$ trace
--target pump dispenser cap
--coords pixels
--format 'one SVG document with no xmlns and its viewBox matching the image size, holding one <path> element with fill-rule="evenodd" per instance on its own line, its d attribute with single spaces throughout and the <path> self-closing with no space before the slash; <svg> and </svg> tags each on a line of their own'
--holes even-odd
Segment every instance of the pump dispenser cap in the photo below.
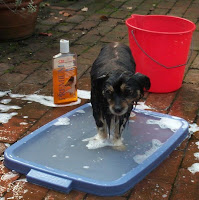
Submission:
<svg viewBox="0 0 199 200">
<path fill-rule="evenodd" d="M 68 53 L 69 51 L 69 40 L 67 40 L 61 39 L 60 42 L 60 53 Z"/>
</svg>

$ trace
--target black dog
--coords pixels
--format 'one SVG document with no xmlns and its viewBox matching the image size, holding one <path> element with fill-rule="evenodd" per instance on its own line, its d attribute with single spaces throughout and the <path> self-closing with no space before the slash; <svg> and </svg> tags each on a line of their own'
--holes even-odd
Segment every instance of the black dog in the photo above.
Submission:
<svg viewBox="0 0 199 200">
<path fill-rule="evenodd" d="M 114 136 L 113 138 L 114 146 L 118 146 L 119 148 L 123 146 L 121 138 L 121 134 L 125 126 L 128 121 L 131 111 L 134 105 L 136 105 L 138 100 L 142 98 L 144 94 L 144 88 L 148 90 L 150 87 L 150 79 L 146 76 L 139 73 L 135 73 L 135 63 L 131 51 L 129 47 L 123 44 L 117 43 L 111 43 L 103 48 L 95 61 L 92 66 L 91 73 L 91 102 L 93 110 L 93 114 L 98 130 L 98 136 L 103 139 L 107 139 L 108 133 L 110 138 L 110 129 L 112 128 L 114 131 Z M 114 128 L 111 126 L 114 125 Z"/>
</svg>

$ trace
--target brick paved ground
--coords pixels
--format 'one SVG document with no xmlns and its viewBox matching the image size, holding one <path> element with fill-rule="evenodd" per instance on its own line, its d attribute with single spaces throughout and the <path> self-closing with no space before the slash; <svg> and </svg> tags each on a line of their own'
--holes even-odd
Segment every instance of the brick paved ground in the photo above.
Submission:
<svg viewBox="0 0 199 200">
<path fill-rule="evenodd" d="M 199 65 L 199 0 L 90 0 L 68 1 L 49 0 L 45 2 L 41 8 L 35 34 L 26 40 L 15 42 L 0 43 L 0 91 L 10 90 L 14 93 L 25 94 L 32 94 L 37 91 L 43 95 L 52 95 L 52 85 L 51 60 L 52 56 L 58 53 L 60 37 L 71 40 L 71 50 L 78 53 L 78 89 L 90 90 L 89 72 L 90 67 L 99 52 L 100 48 L 106 43 L 114 41 L 119 41 L 128 44 L 128 36 L 124 20 L 133 13 L 142 14 L 157 14 L 172 15 L 186 18 L 191 20 L 198 26 L 193 38 L 193 53 L 190 62 L 187 66 L 182 88 L 175 92 L 167 94 L 160 94 L 146 93 L 144 102 L 158 112 L 166 113 L 184 118 L 190 123 L 196 123 L 199 125 Z M 64 109 L 48 107 L 35 102 L 31 104 L 20 99 L 13 98 L 9 105 L 16 105 L 22 108 L 18 110 L 12 109 L 8 112 L 19 112 L 7 123 L 1 124 L 0 129 L 0 200 L 13 199 L 60 200 L 64 199 L 69 200 L 110 200 L 160 200 L 164 199 L 177 200 L 195 200 L 199 199 L 199 173 L 192 174 L 186 169 L 194 163 L 197 163 L 194 153 L 199 151 L 196 142 L 199 141 L 199 132 L 194 133 L 190 139 L 186 139 L 170 156 L 143 180 L 125 194 L 119 197 L 100 197 L 76 191 L 73 191 L 68 194 L 64 194 L 25 182 L 25 176 L 18 174 L 14 174 L 3 165 L 3 152 L 7 147 L 44 124 L 78 106 L 65 107 Z M 38 33 L 43 32 L 52 33 L 52 36 L 43 36 Z M 60 10 L 70 14 L 69 18 L 60 14 Z M 80 11 L 85 7 L 89 8 L 87 12 Z M 87 103 L 87 100 L 83 100 L 81 104 Z M 23 125 L 20 125 L 21 122 L 27 122 Z M 23 117 L 28 115 L 28 119 Z M 0 100 L 7 97 L 3 96 Z"/>
</svg>

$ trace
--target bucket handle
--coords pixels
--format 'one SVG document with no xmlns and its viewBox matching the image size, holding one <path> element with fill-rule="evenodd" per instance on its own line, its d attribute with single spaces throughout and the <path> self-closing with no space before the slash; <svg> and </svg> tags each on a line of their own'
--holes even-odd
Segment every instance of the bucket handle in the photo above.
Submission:
<svg viewBox="0 0 199 200">
<path fill-rule="evenodd" d="M 153 61 L 159 65 L 167 69 L 170 69 L 180 67 L 185 65 L 188 64 L 192 55 L 193 50 L 192 45 L 192 41 L 191 44 L 191 52 L 188 60 L 185 64 L 175 65 L 177 66 L 167 67 L 167 66 L 160 63 L 153 58 L 147 53 L 146 53 L 140 45 L 135 37 L 133 30 L 131 32 L 134 39 L 137 45 L 143 53 Z"/>
</svg>

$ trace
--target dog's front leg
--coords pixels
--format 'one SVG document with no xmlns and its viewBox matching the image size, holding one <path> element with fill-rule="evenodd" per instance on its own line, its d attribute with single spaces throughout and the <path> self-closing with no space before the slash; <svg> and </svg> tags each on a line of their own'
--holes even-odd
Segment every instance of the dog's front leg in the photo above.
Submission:
<svg viewBox="0 0 199 200">
<path fill-rule="evenodd" d="M 125 146 L 123 143 L 121 136 L 122 131 L 123 133 L 124 128 L 123 123 L 121 126 L 121 123 L 119 119 L 117 118 L 116 117 L 115 124 L 115 128 L 113 140 L 113 148 L 117 150 L 124 151 L 126 147 Z"/>
<path fill-rule="evenodd" d="M 102 139 L 107 139 L 108 134 L 107 131 L 107 125 L 106 120 L 100 119 L 98 123 L 96 123 L 98 131 L 98 133 L 97 133 L 99 138 Z"/>
</svg>

